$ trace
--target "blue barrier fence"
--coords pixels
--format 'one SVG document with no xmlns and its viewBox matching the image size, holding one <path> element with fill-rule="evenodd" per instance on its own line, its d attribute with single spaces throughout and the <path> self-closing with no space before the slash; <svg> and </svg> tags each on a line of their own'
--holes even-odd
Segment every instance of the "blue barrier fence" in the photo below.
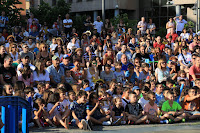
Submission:
<svg viewBox="0 0 200 133">
<path fill-rule="evenodd" d="M 29 119 L 31 116 L 31 107 L 29 103 L 29 102 L 24 99 L 20 97 L 14 96 L 0 96 L 0 105 L 2 110 L 1 113 L 2 113 L 1 115 L 2 121 L 4 124 L 3 128 L 1 129 L 1 133 L 18 133 L 19 131 L 19 120 L 21 120 L 21 115 L 22 117 L 22 133 L 27 133 L 29 132 L 28 123 Z"/>
</svg>

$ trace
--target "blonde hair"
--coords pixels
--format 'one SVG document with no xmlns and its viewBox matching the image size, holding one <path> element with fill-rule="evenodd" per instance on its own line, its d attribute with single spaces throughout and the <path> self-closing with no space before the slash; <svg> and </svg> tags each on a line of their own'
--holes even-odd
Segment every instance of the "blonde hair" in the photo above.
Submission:
<svg viewBox="0 0 200 133">
<path fill-rule="evenodd" d="M 117 97 L 113 98 L 113 103 L 116 104 L 118 99 L 121 100 L 121 98 L 120 97 Z"/>
<path fill-rule="evenodd" d="M 9 45 L 9 53 L 12 52 L 12 47 L 15 46 L 16 48 L 16 53 L 17 51 L 17 44 L 13 43 Z"/>
<path fill-rule="evenodd" d="M 36 67 L 36 71 L 38 77 L 40 73 L 40 68 L 43 62 L 41 61 L 37 61 L 35 65 Z M 46 71 L 44 69 L 42 73 L 43 73 L 44 76 L 46 73 Z"/>
<path fill-rule="evenodd" d="M 165 60 L 164 59 L 160 59 L 158 62 L 158 68 L 161 69 L 162 69 L 161 64 L 161 62 L 165 62 Z"/>
</svg>

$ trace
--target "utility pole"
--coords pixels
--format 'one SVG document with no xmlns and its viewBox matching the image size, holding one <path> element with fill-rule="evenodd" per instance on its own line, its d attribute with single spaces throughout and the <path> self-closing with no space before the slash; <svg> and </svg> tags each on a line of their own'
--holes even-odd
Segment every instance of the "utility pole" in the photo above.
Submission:
<svg viewBox="0 0 200 133">
<path fill-rule="evenodd" d="M 105 28 L 105 0 L 102 0 L 102 13 L 103 25 Z"/>
<path fill-rule="evenodd" d="M 200 29 L 200 0 L 197 0 L 197 31 L 196 31 L 197 33 Z"/>
</svg>

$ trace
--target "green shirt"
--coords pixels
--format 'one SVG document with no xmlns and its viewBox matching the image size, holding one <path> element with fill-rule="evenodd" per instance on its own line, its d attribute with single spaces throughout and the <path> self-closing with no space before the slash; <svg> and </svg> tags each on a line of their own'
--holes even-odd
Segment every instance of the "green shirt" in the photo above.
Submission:
<svg viewBox="0 0 200 133">
<path fill-rule="evenodd" d="M 162 106 L 162 109 L 161 110 L 166 112 L 175 111 L 175 112 L 180 110 L 181 109 L 183 108 L 176 102 L 174 100 L 173 103 L 172 108 L 169 104 L 169 101 L 168 100 L 164 102 Z"/>
</svg>

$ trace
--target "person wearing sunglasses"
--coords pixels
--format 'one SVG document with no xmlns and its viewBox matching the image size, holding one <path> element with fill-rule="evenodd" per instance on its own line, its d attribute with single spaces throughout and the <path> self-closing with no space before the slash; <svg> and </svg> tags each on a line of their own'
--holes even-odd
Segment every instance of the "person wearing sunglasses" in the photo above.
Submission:
<svg viewBox="0 0 200 133">
<path fill-rule="evenodd" d="M 158 83 L 165 82 L 166 82 L 166 81 L 170 74 L 170 72 L 169 68 L 168 68 L 165 60 L 164 59 L 160 59 L 158 62 L 158 65 L 155 71 L 156 81 L 160 82 Z"/>
</svg>

